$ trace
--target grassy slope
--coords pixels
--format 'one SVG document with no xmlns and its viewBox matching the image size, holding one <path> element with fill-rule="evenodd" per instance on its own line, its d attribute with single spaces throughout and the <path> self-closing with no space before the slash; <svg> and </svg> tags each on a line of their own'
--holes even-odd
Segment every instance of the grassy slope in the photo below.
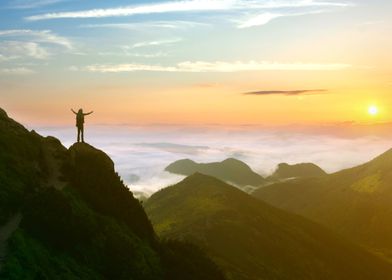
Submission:
<svg viewBox="0 0 392 280">
<path fill-rule="evenodd" d="M 195 174 L 176 185 L 162 190 L 152 196 L 145 205 L 148 214 L 158 234 L 165 238 L 178 238 L 191 241 L 203 247 L 224 269 L 229 279 L 385 279 L 392 276 L 391 266 L 357 247 L 335 236 L 323 228 L 298 216 L 290 214 L 269 206 L 236 189 L 214 178 L 199 174 Z"/>
<path fill-rule="evenodd" d="M 280 208 L 300 214 L 326 226 L 354 241 L 389 258 L 392 257 L 392 159 L 392 149 L 370 162 L 360 166 L 335 173 L 322 178 L 301 179 L 273 185 L 260 189 L 253 194 L 258 198 Z"/>
</svg>

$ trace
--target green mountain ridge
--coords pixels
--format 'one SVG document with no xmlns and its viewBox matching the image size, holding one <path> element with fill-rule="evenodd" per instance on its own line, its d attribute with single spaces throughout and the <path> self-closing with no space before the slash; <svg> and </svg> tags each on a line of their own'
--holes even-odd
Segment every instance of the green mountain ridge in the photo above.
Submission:
<svg viewBox="0 0 392 280">
<path fill-rule="evenodd" d="M 185 178 L 182 182 L 164 189 L 152 195 L 145 204 L 145 208 L 158 234 L 163 238 L 171 238 L 189 241 L 201 246 L 224 270 L 228 279 L 238 280 L 263 279 L 388 279 L 392 277 L 391 264 L 384 261 L 332 233 L 324 228 L 299 216 L 291 214 L 268 205 L 237 189 L 215 178 L 198 173 Z"/>
<path fill-rule="evenodd" d="M 141 204 L 122 182 L 115 170 L 113 162 L 105 153 L 87 144 L 77 143 L 67 149 L 54 137 L 43 137 L 34 132 L 30 132 L 21 125 L 9 118 L 4 111 L 0 109 L 0 275 L 0 279 L 141 279 L 225 279 L 219 269 L 198 247 L 180 241 L 172 240 L 163 241 L 158 238 Z"/>
<path fill-rule="evenodd" d="M 392 149 L 369 162 L 356 167 L 344 170 L 318 178 L 299 179 L 271 185 L 258 190 L 252 195 L 272 205 L 301 215 L 322 224 L 365 247 L 386 257 L 392 259 L 392 161 Z"/>
<path fill-rule="evenodd" d="M 272 180 L 281 180 L 293 178 L 319 177 L 322 176 L 326 175 L 327 173 L 318 166 L 312 163 L 303 163 L 295 164 L 291 165 L 286 163 L 280 163 L 277 167 L 277 168 L 272 175 L 267 178 L 267 179 Z"/>
<path fill-rule="evenodd" d="M 176 174 L 188 176 L 198 172 L 203 174 L 212 176 L 224 181 L 240 186 L 260 186 L 267 181 L 260 175 L 254 172 L 248 165 L 243 162 L 233 158 L 229 158 L 221 162 L 205 163 L 197 163 L 189 159 L 179 160 L 171 164 L 165 168 L 165 171 Z"/>
</svg>

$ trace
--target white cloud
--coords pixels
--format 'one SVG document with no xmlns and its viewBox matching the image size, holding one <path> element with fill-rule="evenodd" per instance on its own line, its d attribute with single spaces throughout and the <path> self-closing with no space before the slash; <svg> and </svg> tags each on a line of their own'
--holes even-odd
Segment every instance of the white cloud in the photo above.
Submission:
<svg viewBox="0 0 392 280">
<path fill-rule="evenodd" d="M 299 63 L 287 63 L 269 62 L 265 61 L 259 62 L 254 61 L 246 62 L 236 61 L 238 62 L 224 62 L 220 61 L 214 62 L 197 61 L 195 62 L 188 61 L 179 63 L 174 66 L 148 65 L 146 64 L 129 64 L 107 65 L 91 65 L 84 68 L 85 71 L 93 72 L 108 73 L 133 72 L 138 71 L 169 72 L 192 72 L 196 73 L 207 72 L 227 72 L 260 71 L 323 71 L 342 70 L 352 67 L 348 64 L 341 64 L 337 63 L 333 64 Z"/>
<path fill-rule="evenodd" d="M 23 75 L 30 74 L 34 73 L 34 71 L 28 68 L 22 67 L 19 67 L 15 68 L 0 68 L 0 74 L 20 75 Z"/>
<path fill-rule="evenodd" d="M 144 14 L 171 13 L 176 12 L 192 12 L 215 11 L 243 10 L 258 9 L 294 8 L 309 7 L 345 7 L 351 5 L 345 2 L 322 2 L 311 0 L 288 0 L 272 1 L 218 0 L 189 0 L 187 1 L 176 1 L 164 2 L 156 4 L 148 4 L 102 9 L 95 9 L 69 12 L 47 13 L 26 17 L 26 19 L 32 21 L 65 18 L 92 18 L 109 17 L 128 16 Z"/>
<path fill-rule="evenodd" d="M 154 28 L 177 29 L 184 29 L 197 27 L 202 26 L 208 26 L 210 24 L 191 21 L 171 20 L 173 21 L 156 21 L 144 22 L 122 23 L 117 23 L 95 24 L 84 24 L 79 27 L 86 28 L 111 28 L 131 30 L 139 30 L 142 28 Z"/>
<path fill-rule="evenodd" d="M 251 27 L 264 25 L 268 23 L 272 20 L 276 18 L 278 18 L 283 16 L 285 16 L 281 14 L 267 13 L 263 13 L 263 14 L 253 17 L 245 21 L 238 26 L 240 28 L 247 28 Z"/>
<path fill-rule="evenodd" d="M 42 20 L 62 18 L 90 18 L 103 17 L 124 16 L 128 16 L 142 14 L 147 14 L 162 13 L 175 12 L 198 11 L 226 10 L 230 8 L 235 1 L 227 0 L 222 1 L 218 0 L 193 0 L 191 1 L 179 1 L 165 2 L 157 4 L 152 4 L 132 6 L 114 8 L 104 9 L 96 9 L 70 12 L 50 13 L 32 16 L 25 18 L 28 20 Z"/>
<path fill-rule="evenodd" d="M 11 8 L 18 9 L 27 9 L 40 7 L 54 4 L 65 1 L 63 0 L 16 0 L 11 3 Z"/>
<path fill-rule="evenodd" d="M 50 54 L 46 49 L 42 47 L 38 44 L 34 42 L 26 42 L 12 41 L 9 41 L 5 42 L 1 42 L 0 45 L 0 52 L 2 53 L 6 53 L 7 57 L 11 57 L 15 59 L 18 58 L 27 56 L 32 58 L 39 59 L 47 59 L 50 55 Z"/>
<path fill-rule="evenodd" d="M 15 29 L 11 30 L 0 30 L 0 37 L 14 37 L 31 38 L 30 40 L 37 42 L 53 44 L 62 46 L 68 49 L 72 49 L 73 47 L 72 43 L 66 38 L 58 35 L 49 30 L 39 30 L 19 29 Z"/>
<path fill-rule="evenodd" d="M 172 38 L 174 39 L 160 40 L 151 41 L 139 42 L 134 44 L 129 48 L 138 48 L 147 47 L 164 45 L 168 45 L 176 43 L 182 41 L 182 39 L 180 38 Z"/>
<path fill-rule="evenodd" d="M 329 11 L 325 10 L 310 10 L 312 11 L 308 11 L 299 13 L 286 13 L 288 12 L 282 13 L 263 13 L 259 15 L 253 16 L 242 21 L 236 21 L 239 23 L 238 28 L 247 28 L 264 25 L 277 18 L 284 17 L 302 16 L 307 15 L 311 15 L 325 13 Z"/>
</svg>

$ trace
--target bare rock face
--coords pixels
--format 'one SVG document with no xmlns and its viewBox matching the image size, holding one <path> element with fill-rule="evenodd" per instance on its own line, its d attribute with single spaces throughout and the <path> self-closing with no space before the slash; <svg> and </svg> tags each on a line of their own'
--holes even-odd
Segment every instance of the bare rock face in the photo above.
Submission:
<svg viewBox="0 0 392 280">
<path fill-rule="evenodd" d="M 114 164 L 110 157 L 102 151 L 86 143 L 74 143 L 69 149 L 71 159 L 72 163 L 78 167 L 89 168 L 89 166 L 94 169 L 98 172 L 102 170 L 114 172 Z"/>
</svg>

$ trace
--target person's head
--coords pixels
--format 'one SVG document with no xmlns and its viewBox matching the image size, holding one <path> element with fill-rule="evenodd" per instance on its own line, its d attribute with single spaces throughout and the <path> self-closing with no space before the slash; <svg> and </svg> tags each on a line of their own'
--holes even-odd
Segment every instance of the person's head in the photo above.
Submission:
<svg viewBox="0 0 392 280">
<path fill-rule="evenodd" d="M 78 113 L 82 114 L 83 113 L 83 109 L 80 108 L 78 111 Z"/>
</svg>

